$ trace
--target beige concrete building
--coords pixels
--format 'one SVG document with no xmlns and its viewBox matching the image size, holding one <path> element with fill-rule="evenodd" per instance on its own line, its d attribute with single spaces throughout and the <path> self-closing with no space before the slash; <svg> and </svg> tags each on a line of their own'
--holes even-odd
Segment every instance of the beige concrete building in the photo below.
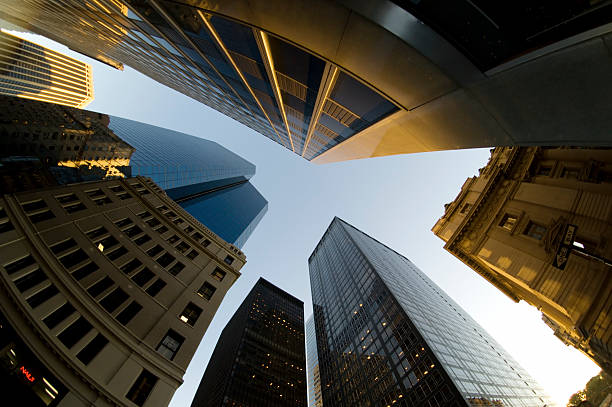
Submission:
<svg viewBox="0 0 612 407">
<path fill-rule="evenodd" d="M 224 241 L 193 218 L 167 197 L 163 191 L 147 178 L 139 177 L 77 184 L 3 196 L 0 200 L 0 361 L 0 370 L 5 370 L 4 386 L 10 387 L 27 406 L 166 406 L 181 383 L 185 371 L 225 294 L 239 276 L 246 259 L 241 251 Z"/>
<path fill-rule="evenodd" d="M 445 207 L 445 213 L 431 230 L 446 243 L 445 248 L 515 301 L 523 300 L 541 310 L 544 320 L 566 344 L 575 346 L 608 371 L 612 370 L 612 296 L 611 264 L 612 252 L 612 149 L 515 147 L 493 148 L 490 160 L 478 176 L 467 179 L 456 199 Z"/>
</svg>

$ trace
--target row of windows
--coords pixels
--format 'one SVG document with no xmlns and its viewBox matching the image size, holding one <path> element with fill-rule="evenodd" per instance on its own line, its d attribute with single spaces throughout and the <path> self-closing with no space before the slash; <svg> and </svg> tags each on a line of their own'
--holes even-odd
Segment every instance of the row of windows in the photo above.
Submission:
<svg viewBox="0 0 612 407">
<path fill-rule="evenodd" d="M 21 203 L 22 208 L 29 218 L 32 223 L 37 223 L 46 220 L 52 219 L 56 217 L 54 213 L 49 209 L 47 204 L 44 199 L 37 199 L 37 200 Z M 55 195 L 56 200 L 68 214 L 70 214 L 87 209 L 87 206 L 79 199 L 75 193 Z M 86 191 L 87 196 L 97 205 L 104 205 L 112 202 L 104 192 L 99 188 Z M 133 197 L 120 185 L 109 188 L 121 201 Z"/>
<path fill-rule="evenodd" d="M 29 255 L 4 266 L 9 276 L 18 276 L 13 278 L 13 283 L 21 294 L 28 295 L 25 300 L 32 308 L 36 308 L 60 293 L 55 286 L 40 268 L 32 256 Z M 73 321 L 56 335 L 59 340 L 66 348 L 71 349 L 94 328 L 83 316 L 79 315 L 74 307 L 69 302 L 65 303 L 41 320 L 50 331 L 65 321 L 72 317 Z M 78 352 L 76 356 L 84 365 L 88 365 L 102 350 L 109 343 L 105 336 L 99 333 Z M 31 293 L 35 287 L 40 288 L 37 292 Z M 74 318 L 75 314 L 80 316 Z"/>
</svg>

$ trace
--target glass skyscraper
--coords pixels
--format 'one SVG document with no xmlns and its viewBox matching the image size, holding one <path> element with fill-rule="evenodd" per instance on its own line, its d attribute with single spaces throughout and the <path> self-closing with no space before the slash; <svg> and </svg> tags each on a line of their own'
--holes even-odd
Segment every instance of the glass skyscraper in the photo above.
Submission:
<svg viewBox="0 0 612 407">
<path fill-rule="evenodd" d="M 306 374 L 303 309 L 303 302 L 265 280 L 260 278 L 223 330 L 190 407 L 242 406 L 247 407 L 306 407 Z"/>
<path fill-rule="evenodd" d="M 406 258 L 340 219 L 335 218 L 310 257 L 309 262 L 323 400 L 324 405 L 343 406 L 460 406 L 471 405 L 527 407 L 553 405 L 540 386 L 491 336 L 432 281 Z"/>
<path fill-rule="evenodd" d="M 308 397 L 308 407 L 321 407 L 322 403 L 321 386 L 318 361 L 316 333 L 314 315 L 312 315 L 306 322 L 305 326 L 306 342 L 306 354 Z"/>
<path fill-rule="evenodd" d="M 135 148 L 130 160 L 131 176 L 148 176 L 165 190 L 167 194 L 193 216 L 226 241 L 241 248 L 267 211 L 267 201 L 248 180 L 255 174 L 255 166 L 241 157 L 214 142 L 179 132 L 122 118 L 110 116 L 109 128 L 120 138 Z"/>
</svg>

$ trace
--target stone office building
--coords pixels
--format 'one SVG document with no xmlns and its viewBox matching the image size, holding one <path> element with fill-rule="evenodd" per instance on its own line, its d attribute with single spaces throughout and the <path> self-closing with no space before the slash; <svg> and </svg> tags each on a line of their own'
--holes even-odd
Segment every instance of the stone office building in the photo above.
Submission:
<svg viewBox="0 0 612 407">
<path fill-rule="evenodd" d="M 0 372 L 3 394 L 12 394 L 28 406 L 84 407 L 89 406 L 166 406 L 181 383 L 185 370 L 226 292 L 239 276 L 246 257 L 240 250 L 224 241 L 185 212 L 148 178 L 138 177 L 77 184 L 3 196 L 0 200 Z"/>
<path fill-rule="evenodd" d="M 488 164 L 479 171 L 479 175 L 468 179 L 455 200 L 446 206 L 444 214 L 431 230 L 446 243 L 445 248 L 516 302 L 523 300 L 541 310 L 545 321 L 565 343 L 576 347 L 610 373 L 612 366 L 612 297 L 611 261 L 612 255 L 612 149 L 514 147 L 494 148 Z"/>
</svg>

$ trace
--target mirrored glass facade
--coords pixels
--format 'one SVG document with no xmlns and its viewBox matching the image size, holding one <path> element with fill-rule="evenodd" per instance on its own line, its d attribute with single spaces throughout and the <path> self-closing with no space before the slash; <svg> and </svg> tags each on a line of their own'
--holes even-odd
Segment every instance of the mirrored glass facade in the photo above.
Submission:
<svg viewBox="0 0 612 407">
<path fill-rule="evenodd" d="M 229 243 L 242 248 L 266 212 L 268 204 L 265 199 L 249 181 L 256 171 L 255 165 L 214 142 L 179 132 L 113 116 L 111 116 L 109 127 L 115 134 L 135 148 L 130 161 L 130 171 L 132 176 L 147 176 L 154 180 L 174 200 L 199 221 Z"/>
<path fill-rule="evenodd" d="M 9 0 L 0 5 L 0 11 L 5 12 L 9 21 L 67 45 L 71 48 L 118 68 L 126 64 L 148 76 L 213 108 L 240 122 L 309 160 L 398 110 L 396 105 L 340 69 L 335 65 L 268 33 L 192 6 L 170 1 L 118 0 Z"/>
<path fill-rule="evenodd" d="M 214 142 L 172 130 L 114 116 L 111 116 L 108 127 L 123 140 L 135 148 L 130 160 L 131 176 L 144 176 L 149 177 L 166 191 L 180 187 L 189 186 L 197 189 L 198 184 L 241 176 L 249 180 L 256 172 L 255 166 L 243 158 Z M 196 190 L 190 189 L 182 192 L 179 190 L 175 191 L 183 196 L 191 194 Z M 173 199 L 177 199 L 180 195 L 174 195 Z"/>
<path fill-rule="evenodd" d="M 192 403 L 192 407 L 237 406 L 306 407 L 306 368 L 304 335 L 303 302 L 265 280 L 261 277 L 223 330 L 212 355 Z"/>
<path fill-rule="evenodd" d="M 309 259 L 323 403 L 338 406 L 404 405 L 409 406 L 483 405 L 492 406 L 549 406 L 554 405 L 541 388 L 517 362 L 458 305 L 407 259 L 381 243 L 336 217 Z"/>
</svg>

